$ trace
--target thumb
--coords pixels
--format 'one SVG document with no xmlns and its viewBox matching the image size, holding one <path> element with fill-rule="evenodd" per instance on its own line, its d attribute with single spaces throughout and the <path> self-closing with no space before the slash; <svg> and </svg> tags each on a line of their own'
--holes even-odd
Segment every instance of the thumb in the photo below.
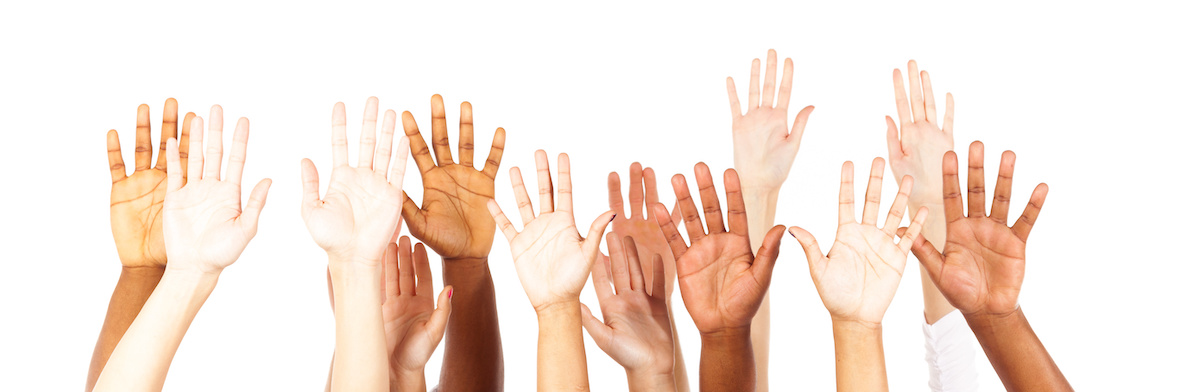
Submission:
<svg viewBox="0 0 1200 392">
<path fill-rule="evenodd" d="M 944 256 L 934 247 L 932 243 L 926 240 L 923 236 L 918 234 L 913 242 L 911 250 L 925 268 L 928 273 L 934 282 L 940 281 L 940 275 L 944 262 Z"/>
<path fill-rule="evenodd" d="M 447 323 L 452 310 L 452 303 L 451 299 L 453 291 L 453 286 L 445 286 L 438 297 L 437 306 L 425 326 L 427 334 L 435 339 L 434 346 L 436 347 L 443 338 Z"/>
<path fill-rule="evenodd" d="M 246 206 L 242 212 L 238 219 L 243 226 L 244 230 L 253 234 L 257 232 L 257 226 L 259 217 L 265 204 L 268 192 L 272 181 L 269 179 L 263 179 L 253 188 Z"/>
<path fill-rule="evenodd" d="M 600 348 L 607 351 L 610 346 L 612 338 L 612 329 L 595 317 L 590 310 L 587 305 L 581 303 L 582 324 L 596 343 Z"/>
<path fill-rule="evenodd" d="M 319 192 L 319 174 L 315 166 L 311 160 L 306 158 L 301 161 L 302 196 L 301 211 L 302 217 L 306 219 L 311 210 L 320 201 Z"/>
<path fill-rule="evenodd" d="M 784 226 L 780 225 L 776 225 L 767 233 L 759 250 L 755 253 L 755 257 L 751 268 L 752 272 L 758 281 L 768 286 L 770 280 L 772 271 L 779 254 L 779 247 L 784 230 Z"/>
<path fill-rule="evenodd" d="M 789 233 L 800 243 L 804 251 L 808 261 L 810 269 L 813 269 L 825 256 L 822 252 L 816 239 L 811 233 L 799 227 L 794 226 L 789 229 Z"/>
<path fill-rule="evenodd" d="M 594 262 L 599 246 L 600 241 L 606 228 L 615 218 L 616 214 L 611 211 L 607 211 L 596 218 L 590 227 L 588 234 L 583 243 L 583 249 L 586 253 L 590 262 Z"/>
</svg>

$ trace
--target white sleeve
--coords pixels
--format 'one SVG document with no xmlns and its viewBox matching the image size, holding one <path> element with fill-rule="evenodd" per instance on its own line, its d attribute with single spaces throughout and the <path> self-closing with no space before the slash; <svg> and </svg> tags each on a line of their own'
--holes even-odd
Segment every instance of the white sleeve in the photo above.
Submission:
<svg viewBox="0 0 1200 392">
<path fill-rule="evenodd" d="M 941 392 L 976 391 L 978 387 L 978 379 L 975 366 L 976 338 L 959 311 L 955 310 L 943 317 L 932 325 L 922 323 L 925 337 L 926 358 L 929 368 L 929 386 L 932 391 Z"/>
</svg>

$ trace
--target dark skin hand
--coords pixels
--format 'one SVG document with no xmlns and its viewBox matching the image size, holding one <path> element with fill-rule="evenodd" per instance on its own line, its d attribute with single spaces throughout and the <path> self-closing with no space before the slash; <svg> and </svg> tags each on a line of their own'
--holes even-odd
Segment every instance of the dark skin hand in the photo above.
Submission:
<svg viewBox="0 0 1200 392">
<path fill-rule="evenodd" d="M 720 203 L 708 167 L 701 162 L 694 167 L 708 229 L 707 234 L 683 175 L 675 175 L 672 181 L 691 245 L 687 245 L 671 220 L 669 211 L 662 203 L 655 206 L 656 217 L 676 259 L 680 294 L 701 335 L 700 391 L 754 391 L 756 380 L 755 361 L 750 337 L 752 320 L 768 289 L 774 264 L 778 256 L 780 239 L 784 231 L 783 226 L 775 226 L 766 235 L 762 248 L 754 253 L 750 246 L 745 208 L 738 174 L 732 169 L 726 170 L 724 178 L 728 208 L 729 230 L 724 225 Z"/>
<path fill-rule="evenodd" d="M 471 390 L 503 390 L 503 359 L 493 283 L 487 262 L 497 227 L 487 207 L 487 201 L 495 197 L 494 181 L 504 149 L 505 133 L 502 127 L 496 130 L 490 151 L 481 171 L 474 168 L 474 139 L 472 106 L 464 101 L 460 107 L 458 162 L 454 162 L 449 144 L 445 108 L 441 97 L 435 94 L 431 99 L 433 156 L 410 112 L 404 112 L 402 118 L 404 130 L 409 138 L 411 152 L 420 171 L 424 190 L 420 208 L 406 193 L 402 214 L 410 232 L 442 257 L 444 285 L 454 287 L 456 311 L 451 315 L 447 328 L 445 349 L 439 389 L 446 391 Z"/>
<path fill-rule="evenodd" d="M 110 199 L 110 216 L 114 240 L 122 266 L 122 272 L 112 295 L 104 323 L 94 351 L 86 383 L 86 390 L 91 390 L 116 346 L 141 309 L 163 275 L 167 260 L 162 231 L 162 205 L 166 192 L 166 139 L 177 137 L 177 101 L 171 97 L 165 102 L 157 163 L 151 168 L 153 148 L 149 106 L 144 104 L 138 107 L 136 128 L 135 169 L 133 175 L 127 175 L 117 131 L 111 129 L 107 135 L 108 156 L 113 184 Z M 190 126 L 194 113 L 186 113 L 183 125 L 180 150 L 181 161 L 186 161 Z"/>
<path fill-rule="evenodd" d="M 1026 240 L 1049 192 L 1045 183 L 1037 185 L 1021 217 L 1010 227 L 1007 222 L 1015 155 L 1007 150 L 1002 156 L 991 213 L 985 213 L 984 145 L 976 140 L 970 147 L 968 180 L 967 215 L 964 217 L 958 177 L 958 160 L 954 152 L 946 152 L 943 162 L 943 185 L 945 214 L 947 222 L 947 238 L 944 252 L 940 252 L 921 236 L 914 244 L 913 252 L 927 269 L 932 280 L 950 303 L 962 312 L 1007 390 L 1073 390 L 1033 331 L 1018 304 L 1018 297 L 1024 274 Z"/>
</svg>

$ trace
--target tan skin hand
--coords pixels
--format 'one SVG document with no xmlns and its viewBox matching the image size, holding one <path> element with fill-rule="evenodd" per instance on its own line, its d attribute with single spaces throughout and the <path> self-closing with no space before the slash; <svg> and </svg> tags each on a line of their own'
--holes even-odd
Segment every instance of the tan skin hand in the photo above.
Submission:
<svg viewBox="0 0 1200 392">
<path fill-rule="evenodd" d="M 644 372 L 648 374 L 663 374 L 671 378 L 675 358 L 670 316 L 666 304 L 664 263 L 660 256 L 653 256 L 651 270 L 643 270 L 637 251 L 630 251 L 636 247 L 635 240 L 631 237 L 621 238 L 610 232 L 606 238 L 611 257 L 602 257 L 593 267 L 591 274 L 604 319 L 601 323 L 584 304 L 584 325 L 599 347 L 630 372 Z"/>
<path fill-rule="evenodd" d="M 167 258 L 162 229 L 162 210 L 167 188 L 166 141 L 177 136 L 177 102 L 172 98 L 165 101 L 158 158 L 155 166 L 150 167 L 152 147 L 149 106 L 143 104 L 138 107 L 135 158 L 135 172 L 131 175 L 127 175 L 117 131 L 111 129 L 107 135 L 108 156 L 113 183 L 110 200 L 110 213 L 112 230 L 119 257 L 124 267 L 130 268 L 153 267 L 162 268 L 166 266 Z M 189 112 L 184 119 L 179 147 L 181 160 L 187 160 L 191 122 L 195 115 Z M 186 170 L 185 162 L 182 170 Z"/>
<path fill-rule="evenodd" d="M 954 103 L 952 94 L 946 94 L 946 111 L 942 126 L 938 128 L 937 113 L 929 73 L 925 71 L 918 71 L 916 61 L 909 61 L 908 68 L 911 100 L 905 96 L 905 88 L 900 69 L 893 70 L 894 89 L 900 123 L 898 128 L 892 117 L 887 116 L 889 159 L 893 173 L 899 183 L 905 175 L 914 177 L 915 185 L 914 203 L 940 202 L 941 159 L 946 152 L 953 150 L 953 131 Z"/>
<path fill-rule="evenodd" d="M 428 256 L 423 245 L 419 243 L 413 248 L 408 237 L 401 237 L 398 245 L 390 243 L 384 257 L 384 301 L 382 305 L 382 312 L 389 364 L 394 385 L 399 376 L 407 372 L 423 372 L 426 364 L 442 339 L 449 314 L 449 299 L 452 293 L 452 287 L 445 287 L 436 299 L 442 303 L 441 308 L 436 308 Z"/>
<path fill-rule="evenodd" d="M 608 179 L 609 199 L 610 209 L 618 214 L 612 225 L 612 230 L 619 238 L 631 237 L 636 244 L 638 258 L 642 264 L 642 270 L 649 271 L 653 269 L 653 261 L 656 256 L 662 258 L 665 270 L 665 283 L 666 298 L 670 298 L 673 292 L 676 273 L 675 260 L 657 221 L 650 215 L 652 206 L 659 203 L 655 172 L 650 168 L 644 168 L 637 162 L 630 165 L 630 187 L 628 197 L 630 205 L 630 214 L 627 218 L 623 213 L 625 207 L 621 191 L 621 183 L 619 175 L 615 172 L 610 173 Z M 673 224 L 677 225 L 682 220 L 677 206 L 671 217 Z M 643 215 L 643 205 L 646 211 Z"/>
<path fill-rule="evenodd" d="M 432 131 L 435 162 L 410 112 L 404 112 L 402 118 L 403 126 L 410 143 L 411 152 L 421 173 L 424 189 L 420 208 L 406 194 L 403 215 L 411 232 L 445 259 L 486 258 L 491 250 L 496 226 L 487 207 L 487 202 L 494 198 L 494 181 L 503 152 L 505 137 L 504 128 L 498 128 L 493 138 L 493 144 L 482 171 L 474 168 L 474 139 L 472 106 L 464 101 L 460 108 L 459 143 L 458 162 L 454 162 L 449 149 L 445 108 L 441 97 L 435 94 L 432 99 Z"/>
</svg>

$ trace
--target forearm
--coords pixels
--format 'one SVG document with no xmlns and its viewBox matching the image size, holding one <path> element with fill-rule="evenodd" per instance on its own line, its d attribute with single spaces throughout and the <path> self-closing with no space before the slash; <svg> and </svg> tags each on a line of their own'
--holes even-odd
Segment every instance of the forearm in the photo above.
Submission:
<svg viewBox="0 0 1200 392">
<path fill-rule="evenodd" d="M 116 346 L 133 322 L 161 279 L 164 272 L 164 268 L 129 268 L 123 267 L 118 281 L 111 297 L 106 316 L 95 347 L 88 373 L 85 390 L 89 391 L 93 389 L 100 374 Z"/>
<path fill-rule="evenodd" d="M 690 392 L 687 369 L 682 351 L 682 346 L 677 329 L 674 316 L 673 308 L 668 298 L 668 311 L 670 316 L 672 337 L 674 344 L 674 379 L 675 391 L 680 392 Z"/>
<path fill-rule="evenodd" d="M 218 275 L 214 273 L 205 273 L 167 270 L 138 315 L 120 340 L 100 375 L 95 386 L 96 391 L 157 391 L 162 389 L 169 366 L 187 329 L 216 284 Z"/>
<path fill-rule="evenodd" d="M 775 188 L 763 188 L 745 188 L 745 201 L 747 214 L 748 230 L 752 249 L 756 252 L 761 246 L 766 233 L 774 226 L 779 189 Z M 770 295 L 768 290 L 753 320 L 751 333 L 757 367 L 757 391 L 764 392 L 768 390 L 768 379 L 770 338 Z"/>
<path fill-rule="evenodd" d="M 926 207 L 928 211 L 921 233 L 938 251 L 942 251 L 945 246 L 947 225 L 945 219 L 944 208 L 940 196 L 936 197 L 918 197 L 910 200 L 908 210 L 910 220 L 914 218 L 920 207 Z M 923 265 L 920 267 L 922 287 L 926 324 L 934 324 L 947 314 L 955 310 L 933 283 Z"/>
<path fill-rule="evenodd" d="M 702 346 L 699 375 L 699 386 L 701 391 L 749 391 L 754 390 L 756 383 L 756 368 L 750 330 L 749 326 L 719 333 L 701 334 Z"/>
<path fill-rule="evenodd" d="M 470 390 L 474 391 L 489 390 L 503 390 L 504 365 L 494 287 L 487 258 L 466 260 L 443 260 L 444 284 L 454 286 L 454 311 L 450 316 L 447 324 L 445 346 L 439 385 L 439 389 L 447 391 Z"/>
<path fill-rule="evenodd" d="M 537 383 L 539 391 L 585 391 L 589 388 L 585 350 L 582 332 L 582 317 L 578 301 L 552 304 L 537 310 L 539 331 L 537 350 Z"/>
<path fill-rule="evenodd" d="M 381 308 L 381 272 L 378 267 L 354 262 L 330 260 L 330 271 L 334 290 L 336 346 L 333 364 L 332 391 L 387 391 L 389 377 Z"/>
<path fill-rule="evenodd" d="M 1021 309 L 1017 309 L 1006 315 L 967 315 L 966 319 L 997 374 L 1008 390 L 1042 390 L 1065 391 L 1073 390 L 1045 348 L 1037 337 Z"/>
<path fill-rule="evenodd" d="M 837 388 L 840 391 L 884 391 L 888 389 L 882 338 L 882 327 L 878 324 L 850 321 L 834 321 L 833 323 Z"/>
</svg>

